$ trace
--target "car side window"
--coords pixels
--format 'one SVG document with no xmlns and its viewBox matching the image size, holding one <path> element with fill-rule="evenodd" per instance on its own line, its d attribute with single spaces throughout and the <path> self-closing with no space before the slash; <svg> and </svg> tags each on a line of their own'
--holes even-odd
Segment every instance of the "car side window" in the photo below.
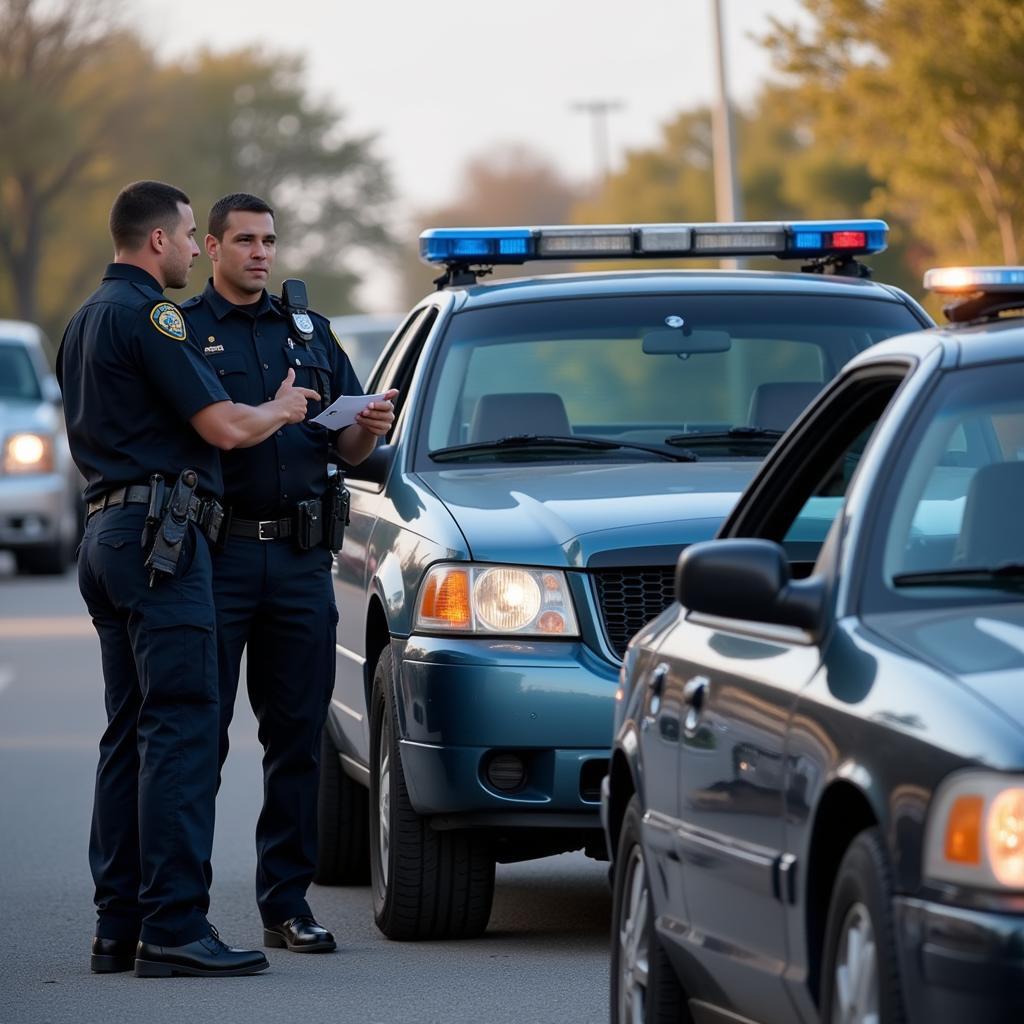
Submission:
<svg viewBox="0 0 1024 1024">
<path fill-rule="evenodd" d="M 730 528 L 729 536 L 755 536 L 780 542 L 786 551 L 795 577 L 809 575 L 832 525 L 840 513 L 851 482 L 877 424 L 904 377 L 900 370 L 881 375 L 876 371 L 850 379 L 816 409 L 814 416 L 767 468 L 765 485 Z"/>
<path fill-rule="evenodd" d="M 372 381 L 371 393 L 383 392 L 390 388 L 397 388 L 400 392 L 395 404 L 395 425 L 386 437 L 386 443 L 391 443 L 399 429 L 399 422 L 422 345 L 438 314 L 437 306 L 430 305 L 422 309 L 410 320 Z"/>
</svg>

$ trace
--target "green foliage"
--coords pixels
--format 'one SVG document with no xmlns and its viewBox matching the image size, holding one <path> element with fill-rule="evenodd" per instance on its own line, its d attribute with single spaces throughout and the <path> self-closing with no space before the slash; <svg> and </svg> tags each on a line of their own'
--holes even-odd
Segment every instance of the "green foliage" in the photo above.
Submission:
<svg viewBox="0 0 1024 1024">
<path fill-rule="evenodd" d="M 281 246 L 276 277 L 306 276 L 314 303 L 330 314 L 352 311 L 356 275 L 347 262 L 353 250 L 390 252 L 393 244 L 386 226 L 392 192 L 387 173 L 373 152 L 373 139 L 349 134 L 340 110 L 307 94 L 300 58 L 245 49 L 223 54 L 202 53 L 188 62 L 162 62 L 137 36 L 116 26 L 113 0 L 0 0 L 0 121 L 4 126 L 4 143 L 0 150 L 0 314 L 41 322 L 56 339 L 73 309 L 95 286 L 112 249 L 106 224 L 111 202 L 122 184 L 143 178 L 167 179 L 190 194 L 201 231 L 211 202 L 228 192 L 251 191 L 275 205 Z M 189 291 L 202 287 L 207 259 L 199 257 Z"/>
<path fill-rule="evenodd" d="M 1024 219 L 1024 198 L 1018 185 L 1024 171 L 1024 4 L 1013 0 L 845 0 L 803 0 L 811 23 L 808 29 L 777 24 L 767 41 L 791 84 L 793 96 L 823 145 L 839 148 L 864 163 L 877 183 L 867 208 L 872 213 L 887 213 L 908 226 L 908 258 L 916 271 L 936 263 L 1020 263 L 1018 239 Z"/>
</svg>

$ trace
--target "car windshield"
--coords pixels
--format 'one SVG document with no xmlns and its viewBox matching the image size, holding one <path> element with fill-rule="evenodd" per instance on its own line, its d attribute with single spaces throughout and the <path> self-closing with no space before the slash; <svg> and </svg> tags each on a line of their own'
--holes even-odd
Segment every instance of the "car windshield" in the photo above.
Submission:
<svg viewBox="0 0 1024 1024">
<path fill-rule="evenodd" d="M 42 397 L 39 380 L 29 355 L 24 346 L 15 342 L 7 342 L 0 339 L 0 400 L 16 400 L 32 402 L 39 402 Z"/>
<path fill-rule="evenodd" d="M 1020 527 L 1021 509 L 1024 505 L 1024 363 L 995 365 L 955 371 L 944 376 L 908 446 L 904 465 L 895 476 L 898 485 L 887 521 L 882 570 L 885 585 L 906 600 L 962 599 L 965 591 L 1003 592 L 1019 595 L 1024 572 L 1024 532 Z"/>
<path fill-rule="evenodd" d="M 687 453 L 683 459 L 762 458 L 814 395 L 857 352 L 889 336 L 920 328 L 915 316 L 901 303 L 877 299 L 768 293 L 627 296 L 555 300 L 465 310 L 454 315 L 433 368 L 426 415 L 425 452 L 436 461 L 553 461 L 657 458 L 644 447 Z M 495 444 L 515 437 L 596 438 L 616 445 Z"/>
</svg>

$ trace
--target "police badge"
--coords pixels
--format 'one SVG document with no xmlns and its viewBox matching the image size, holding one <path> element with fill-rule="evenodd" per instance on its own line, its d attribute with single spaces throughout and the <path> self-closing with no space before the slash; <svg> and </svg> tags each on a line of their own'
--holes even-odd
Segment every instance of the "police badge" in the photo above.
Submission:
<svg viewBox="0 0 1024 1024">
<path fill-rule="evenodd" d="M 168 302 L 157 303 L 151 311 L 150 318 L 154 326 L 163 334 L 177 341 L 185 341 L 187 337 L 186 327 L 181 313 L 176 306 Z"/>
<path fill-rule="evenodd" d="M 312 340 L 314 333 L 314 324 L 308 313 L 308 302 L 305 284 L 301 280 L 289 279 L 282 282 L 282 302 L 291 317 L 292 323 L 300 340 L 305 344 Z"/>
</svg>

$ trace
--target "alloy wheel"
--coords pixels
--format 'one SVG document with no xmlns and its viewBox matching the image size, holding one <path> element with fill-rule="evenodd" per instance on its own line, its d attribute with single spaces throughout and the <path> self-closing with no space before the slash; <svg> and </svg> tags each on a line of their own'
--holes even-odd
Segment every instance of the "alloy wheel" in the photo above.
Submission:
<svg viewBox="0 0 1024 1024">
<path fill-rule="evenodd" d="M 381 726 L 378 772 L 378 802 L 379 856 L 380 876 L 382 888 L 386 888 L 388 884 L 388 872 L 390 857 L 390 793 L 391 789 L 390 768 L 390 729 L 386 716 Z"/>
<path fill-rule="evenodd" d="M 619 954 L 619 1001 L 618 1014 L 619 1024 L 644 1024 L 648 992 L 649 966 L 648 935 L 649 895 L 645 866 L 641 849 L 638 843 L 631 848 L 626 869 L 625 896 L 618 932 Z"/>
<path fill-rule="evenodd" d="M 833 1024 L 879 1024 L 879 980 L 876 942 L 870 914 L 865 906 L 859 902 L 853 904 L 847 912 L 841 929 L 835 967 L 835 979 L 831 1020 Z"/>
</svg>

